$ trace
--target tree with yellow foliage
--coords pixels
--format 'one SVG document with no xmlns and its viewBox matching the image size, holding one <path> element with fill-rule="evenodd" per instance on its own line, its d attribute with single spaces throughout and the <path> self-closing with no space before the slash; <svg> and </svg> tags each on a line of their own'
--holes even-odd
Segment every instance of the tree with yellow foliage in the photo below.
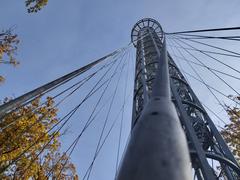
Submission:
<svg viewBox="0 0 240 180">
<path fill-rule="evenodd" d="M 17 48 L 18 43 L 20 42 L 16 34 L 13 34 L 11 29 L 7 30 L 3 30 L 0 34 L 0 63 L 5 64 L 10 64 L 14 66 L 18 65 L 19 63 L 14 56 L 16 54 Z M 37 12 L 47 5 L 48 1 L 49 0 L 25 0 L 25 4 L 29 13 L 32 13 Z M 6 79 L 2 76 L 0 76 L 0 82 L 2 82 Z"/>
<path fill-rule="evenodd" d="M 58 121 L 56 114 L 57 110 L 54 106 L 54 102 L 52 98 L 48 97 L 46 103 L 40 105 L 40 98 L 34 100 L 31 104 L 21 107 L 17 110 L 6 115 L 0 122 L 0 179 L 22 179 L 35 179 L 46 180 L 50 178 L 53 179 L 78 179 L 74 165 L 70 162 L 70 158 L 64 153 L 60 153 L 60 145 L 59 138 L 61 134 L 58 130 L 53 130 Z M 19 64 L 15 57 L 19 40 L 16 34 L 13 34 L 11 29 L 0 32 L 0 63 L 5 64 L 10 64 L 15 66 Z M 29 13 L 37 12 L 40 10 L 47 4 L 48 0 L 26 0 L 25 2 Z M 0 81 L 4 81 L 4 77 L 0 76 Z M 5 102 L 9 100 L 6 98 Z"/>
<path fill-rule="evenodd" d="M 14 56 L 15 56 L 17 50 L 17 46 L 19 42 L 19 39 L 18 39 L 16 34 L 13 34 L 11 29 L 7 30 L 1 32 L 3 33 L 0 33 L 0 63 L 3 64 L 9 64 L 15 66 L 19 64 L 19 63 Z M 2 76 L 0 76 L 0 82 L 4 81 L 4 77 Z"/>
<path fill-rule="evenodd" d="M 0 179 L 49 179 L 49 177 L 53 179 L 78 179 L 74 165 L 69 161 L 69 157 L 65 154 L 61 154 L 59 150 L 60 146 L 59 138 L 61 133 L 53 128 L 58 122 L 56 115 L 57 110 L 54 106 L 54 102 L 52 98 L 48 97 L 46 103 L 40 104 L 40 98 L 34 100 L 31 104 L 21 107 L 17 110 L 6 115 L 0 122 L 0 131 L 1 129 L 0 138 Z"/>
<path fill-rule="evenodd" d="M 228 115 L 229 115 L 230 119 L 230 123 L 227 125 L 225 127 L 221 132 L 224 138 L 231 148 L 237 160 L 240 162 L 240 109 L 239 105 L 233 106 L 235 107 L 226 106 Z M 234 98 L 234 100 L 240 104 L 240 99 L 239 95 L 238 97 L 229 96 L 232 98 Z"/>
<path fill-rule="evenodd" d="M 28 9 L 28 13 L 32 13 L 37 12 L 43 8 L 43 7 L 47 5 L 48 1 L 49 0 L 26 0 L 25 2 L 26 6 Z"/>
</svg>

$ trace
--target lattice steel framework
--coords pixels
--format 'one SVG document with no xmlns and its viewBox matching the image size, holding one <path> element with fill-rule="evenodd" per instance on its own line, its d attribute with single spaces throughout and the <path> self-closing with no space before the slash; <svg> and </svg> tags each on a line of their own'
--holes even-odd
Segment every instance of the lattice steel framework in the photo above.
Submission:
<svg viewBox="0 0 240 180">
<path fill-rule="evenodd" d="M 169 53 L 167 55 L 168 66 L 172 101 L 174 104 L 180 121 L 187 138 L 188 147 L 191 158 L 192 167 L 194 174 L 193 178 L 209 180 L 212 179 L 228 179 L 235 180 L 240 179 L 240 170 L 237 162 L 215 126 L 213 122 L 199 101 L 197 97 L 175 63 Z M 132 41 L 137 50 L 136 57 L 136 65 L 135 82 L 133 107 L 132 128 L 133 132 L 141 117 L 145 113 L 145 109 L 149 106 L 149 102 L 153 97 L 153 88 L 160 88 L 154 91 L 160 91 L 165 87 L 154 86 L 155 81 L 159 79 L 156 77 L 162 74 L 159 71 L 161 64 L 161 54 L 165 45 L 164 34 L 160 25 L 158 22 L 152 19 L 147 18 L 141 20 L 134 25 L 132 32 Z M 215 163 L 211 163 L 213 159 Z M 172 136 L 169 134 L 165 136 Z"/>
<path fill-rule="evenodd" d="M 161 49 L 163 37 L 161 25 L 157 21 L 150 19 L 144 19 L 137 23 L 134 27 L 132 31 L 132 41 L 137 49 L 136 58 L 136 69 L 134 94 L 133 113 L 133 126 L 139 117 L 145 105 L 148 101 L 151 95 L 154 78 L 156 75 L 156 71 L 158 68 L 158 63 L 159 55 L 155 48 L 156 45 L 158 49 Z M 155 40 L 153 45 L 152 37 Z"/>
</svg>

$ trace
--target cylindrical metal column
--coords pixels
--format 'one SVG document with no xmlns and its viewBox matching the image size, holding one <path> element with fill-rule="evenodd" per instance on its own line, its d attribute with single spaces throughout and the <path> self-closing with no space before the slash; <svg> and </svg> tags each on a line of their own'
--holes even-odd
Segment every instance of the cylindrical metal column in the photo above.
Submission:
<svg viewBox="0 0 240 180">
<path fill-rule="evenodd" d="M 137 48 L 137 54 L 136 71 L 134 95 L 133 118 L 131 137 L 117 176 L 117 180 L 188 180 L 192 179 L 191 172 L 191 167 L 187 143 L 185 136 L 183 131 L 174 105 L 171 100 L 167 54 L 166 47 L 166 43 L 163 36 L 163 32 L 159 23 L 152 19 L 143 19 L 134 26 L 132 33 L 132 40 Z"/>
</svg>

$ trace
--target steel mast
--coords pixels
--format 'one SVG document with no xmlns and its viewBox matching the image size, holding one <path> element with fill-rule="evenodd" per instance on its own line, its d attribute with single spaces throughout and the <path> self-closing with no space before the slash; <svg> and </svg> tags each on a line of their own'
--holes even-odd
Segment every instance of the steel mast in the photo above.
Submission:
<svg viewBox="0 0 240 180">
<path fill-rule="evenodd" d="M 150 19 L 143 19 L 136 24 L 132 31 L 132 41 L 137 49 L 135 81 L 134 96 L 133 109 L 132 128 L 131 137 L 117 177 L 118 180 L 153 180 L 166 179 L 177 180 L 182 179 L 187 180 L 191 180 L 191 171 L 189 153 L 187 146 L 187 142 L 176 111 L 173 102 L 171 101 L 170 82 L 165 38 L 160 24 L 154 20 Z"/>
<path fill-rule="evenodd" d="M 167 51 L 164 33 L 159 23 L 153 19 L 146 18 L 137 22 L 133 27 L 131 37 L 133 43 L 137 50 L 136 55 L 136 68 L 133 105 L 132 126 L 131 136 L 118 173 L 117 180 L 186 180 L 194 178 L 201 180 L 211 180 L 221 178 L 235 180 L 240 179 L 240 169 L 237 162 L 212 121 L 173 60 Z M 210 159 L 214 160 L 214 165 L 210 164 Z M 218 167 L 220 174 L 215 171 Z M 191 166 L 193 171 L 191 173 Z"/>
</svg>

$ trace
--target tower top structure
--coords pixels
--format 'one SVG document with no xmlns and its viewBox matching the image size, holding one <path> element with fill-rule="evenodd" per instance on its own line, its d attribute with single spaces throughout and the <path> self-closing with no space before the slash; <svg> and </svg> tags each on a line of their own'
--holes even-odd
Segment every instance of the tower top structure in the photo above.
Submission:
<svg viewBox="0 0 240 180">
<path fill-rule="evenodd" d="M 163 30 L 160 24 L 160 23 L 155 20 L 151 18 L 144 18 L 140 20 L 134 25 L 134 26 L 131 32 L 131 41 L 134 45 L 135 47 L 137 46 L 137 42 L 138 38 L 142 36 L 139 36 L 141 31 L 141 30 L 145 29 L 149 29 L 150 30 L 155 31 L 155 32 L 158 36 L 161 39 L 159 40 L 163 40 L 164 34 Z"/>
<path fill-rule="evenodd" d="M 174 60 L 168 52 L 166 47 L 165 34 L 161 26 L 156 20 L 149 18 L 145 18 L 138 21 L 134 26 L 131 33 L 131 41 L 136 48 L 135 78 L 134 89 L 132 119 L 132 131 L 128 146 L 123 159 L 117 180 L 144 180 L 148 179 L 155 180 L 162 179 L 177 180 L 181 179 L 188 180 L 192 179 L 192 173 L 199 180 L 213 180 L 221 178 L 235 180 L 239 180 L 240 174 L 239 165 L 210 117 L 202 105 L 178 67 Z M 215 161 L 212 165 L 209 160 Z M 217 169 L 218 165 L 222 170 Z M 181 51 L 178 52 L 182 55 Z"/>
</svg>

